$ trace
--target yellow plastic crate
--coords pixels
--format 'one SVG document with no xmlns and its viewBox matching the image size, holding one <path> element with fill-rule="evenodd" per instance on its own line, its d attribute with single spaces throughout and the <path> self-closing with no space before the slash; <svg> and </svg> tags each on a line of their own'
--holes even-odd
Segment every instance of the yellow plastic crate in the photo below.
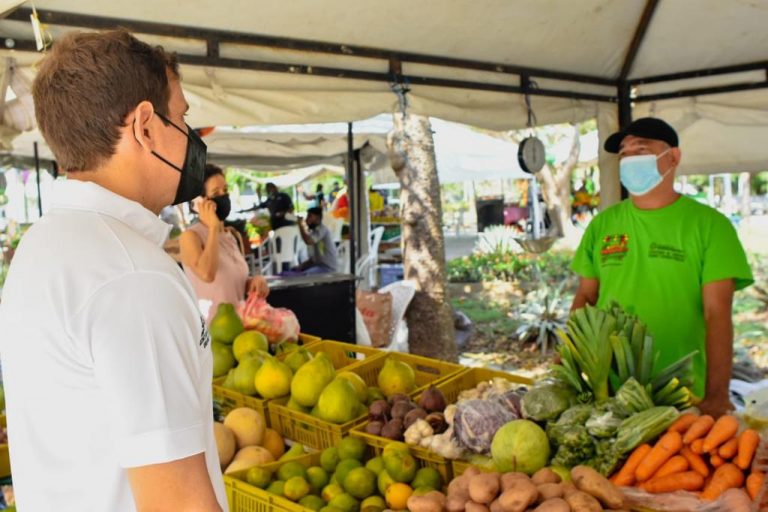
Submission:
<svg viewBox="0 0 768 512">
<path fill-rule="evenodd" d="M 224 480 L 230 512 L 268 512 L 273 511 L 306 512 L 306 508 L 285 498 L 280 497 L 247 483 L 246 478 L 248 470 L 242 470 L 224 476 Z M 291 459 L 301 463 L 307 468 L 320 465 L 320 453 L 316 452 Z M 287 461 L 278 461 L 261 466 L 274 473 Z"/>
<path fill-rule="evenodd" d="M 407 363 L 414 368 L 417 388 L 410 395 L 416 396 L 426 389 L 429 385 L 440 383 L 466 369 L 457 364 L 414 355 L 395 352 L 384 352 L 382 356 L 365 361 L 355 366 L 355 372 L 361 376 L 369 386 L 377 386 L 378 376 L 387 360 L 393 359 Z"/>
<path fill-rule="evenodd" d="M 436 389 L 440 390 L 446 398 L 446 403 L 451 404 L 456 402 L 461 391 L 471 389 L 484 381 L 490 381 L 495 378 L 503 378 L 512 382 L 529 385 L 533 383 L 530 379 L 512 374 L 483 368 L 475 368 L 466 370 L 435 385 Z M 435 468 L 447 482 L 454 476 L 451 461 L 425 448 L 418 446 L 409 446 L 411 452 L 421 466 L 427 466 Z M 391 441 L 385 438 L 369 434 L 365 430 L 368 420 L 350 430 L 351 435 L 361 438 L 376 450 L 377 455 L 381 453 L 386 445 Z M 421 393 L 414 399 L 418 403 Z M 466 466 L 470 464 L 461 462 Z"/>
<path fill-rule="evenodd" d="M 6 444 L 0 444 L 0 478 L 4 478 L 11 475 L 11 471 L 9 450 L 9 446 L 6 442 Z M 6 420 L 6 415 L 0 415 L 0 424 L 4 429 L 7 425 Z"/>
<path fill-rule="evenodd" d="M 329 340 L 323 340 L 304 347 L 311 353 L 315 354 L 322 352 L 326 353 L 337 370 L 347 367 L 351 365 L 360 363 L 374 357 L 380 357 L 385 354 L 378 349 L 341 342 Z M 284 359 L 287 355 L 280 354 L 279 358 Z"/>
<path fill-rule="evenodd" d="M 222 385 L 226 377 L 220 377 L 213 380 L 213 397 L 220 403 L 222 415 L 225 415 L 233 409 L 240 407 L 249 407 L 261 413 L 269 427 L 269 414 L 267 404 L 268 400 L 257 397 L 248 396 L 233 390 L 224 388 Z M 309 348 L 321 342 L 321 338 L 300 332 L 299 337 L 299 343 L 303 346 Z"/>
</svg>

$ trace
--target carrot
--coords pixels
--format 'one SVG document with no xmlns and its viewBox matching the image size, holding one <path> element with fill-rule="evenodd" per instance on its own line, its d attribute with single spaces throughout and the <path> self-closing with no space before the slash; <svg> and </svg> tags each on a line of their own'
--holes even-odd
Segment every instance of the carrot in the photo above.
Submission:
<svg viewBox="0 0 768 512">
<path fill-rule="evenodd" d="M 691 469 L 706 477 L 709 475 L 709 467 L 701 456 L 695 453 L 688 447 L 684 447 L 681 451 L 681 455 L 685 457 L 689 464 Z"/>
<path fill-rule="evenodd" d="M 637 467 L 646 456 L 651 452 L 652 448 L 649 444 L 642 444 L 636 448 L 628 458 L 623 466 L 615 476 L 615 480 L 613 483 L 617 486 L 632 486 L 635 482 L 635 472 Z"/>
<path fill-rule="evenodd" d="M 705 438 L 703 448 L 704 452 L 710 452 L 729 440 L 738 433 L 739 426 L 739 422 L 733 415 L 723 415 L 716 421 Z"/>
<path fill-rule="evenodd" d="M 694 441 L 690 444 L 690 446 L 692 451 L 697 454 L 703 454 L 703 439 L 698 439 Z"/>
<path fill-rule="evenodd" d="M 700 490 L 704 485 L 704 477 L 695 471 L 687 471 L 689 472 L 676 473 L 662 477 L 655 478 L 642 484 L 641 488 L 646 491 L 652 493 L 664 493 L 677 491 L 681 490 L 692 491 Z"/>
<path fill-rule="evenodd" d="M 755 453 L 760 442 L 760 436 L 754 429 L 747 429 L 742 432 L 738 438 L 738 452 L 733 462 L 740 468 L 744 470 L 748 469 L 751 466 Z"/>
<path fill-rule="evenodd" d="M 717 499 L 722 493 L 731 488 L 740 488 L 744 483 L 744 476 L 741 470 L 735 465 L 731 463 L 726 463 L 716 469 L 712 479 L 705 488 L 702 494 L 702 499 L 711 501 Z"/>
<path fill-rule="evenodd" d="M 699 417 L 698 415 L 691 413 L 686 413 L 679 416 L 677 420 L 668 428 L 667 432 L 677 432 L 683 435 L 689 428 Z"/>
<path fill-rule="evenodd" d="M 754 471 L 747 477 L 746 482 L 746 487 L 748 494 L 753 501 L 755 501 L 760 491 L 764 484 L 765 480 L 765 474 L 759 471 Z"/>
<path fill-rule="evenodd" d="M 686 458 L 681 455 L 676 455 L 672 457 L 657 470 L 651 478 L 652 479 L 660 478 L 672 474 L 686 472 L 689 468 L 689 464 Z"/>
<path fill-rule="evenodd" d="M 717 454 L 724 459 L 731 459 L 737 454 L 738 448 L 738 437 L 734 437 L 719 447 Z"/>
<path fill-rule="evenodd" d="M 635 473 L 636 480 L 641 482 L 649 479 L 664 463 L 681 450 L 682 446 L 682 442 L 681 435 L 677 432 L 668 432 L 662 436 L 646 457 L 642 461 L 639 465 Z"/>
<path fill-rule="evenodd" d="M 683 440 L 683 444 L 690 444 L 697 439 L 705 437 L 714 425 L 715 421 L 711 415 L 702 415 L 689 428 L 685 433 Z"/>
<path fill-rule="evenodd" d="M 714 454 L 710 456 L 710 464 L 713 468 L 717 468 L 725 464 L 725 460 L 717 454 Z"/>
</svg>

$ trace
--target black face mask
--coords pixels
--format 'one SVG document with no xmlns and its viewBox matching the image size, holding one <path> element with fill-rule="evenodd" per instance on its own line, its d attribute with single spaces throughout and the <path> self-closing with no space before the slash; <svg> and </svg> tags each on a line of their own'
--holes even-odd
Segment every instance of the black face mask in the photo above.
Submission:
<svg viewBox="0 0 768 512">
<path fill-rule="evenodd" d="M 223 221 L 227 218 L 231 211 L 231 201 L 229 195 L 225 194 L 209 199 L 216 204 L 216 214 L 219 220 Z"/>
<path fill-rule="evenodd" d="M 181 175 L 173 205 L 177 205 L 181 203 L 189 201 L 204 194 L 204 176 L 207 154 L 207 146 L 193 129 L 187 125 L 187 133 L 182 129 L 163 115 L 155 112 L 160 118 L 187 136 L 188 140 L 185 160 L 181 169 L 154 151 L 151 152 L 158 158 L 173 168 L 180 172 Z M 217 204 L 217 215 L 218 213 L 218 202 Z"/>
</svg>

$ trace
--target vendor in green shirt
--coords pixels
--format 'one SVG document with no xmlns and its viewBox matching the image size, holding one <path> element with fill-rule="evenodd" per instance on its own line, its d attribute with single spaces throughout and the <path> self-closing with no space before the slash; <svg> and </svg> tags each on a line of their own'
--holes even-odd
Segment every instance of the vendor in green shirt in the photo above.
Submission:
<svg viewBox="0 0 768 512">
<path fill-rule="evenodd" d="M 620 155 L 620 180 L 631 197 L 597 215 L 588 226 L 571 267 L 581 277 L 572 308 L 577 309 L 588 303 L 602 308 L 614 301 L 646 323 L 654 338 L 658 358 L 653 369 L 659 370 L 691 352 L 698 351 L 694 359 L 693 393 L 702 400 L 698 408 L 717 417 L 732 409 L 729 396 L 733 346 L 732 304 L 734 292 L 751 284 L 753 280 L 746 256 L 735 230 L 727 218 L 716 210 L 677 193 L 674 189 L 675 172 L 681 159 L 677 133 L 665 121 L 653 118 L 642 118 L 633 122 L 625 129 L 610 136 L 604 144 L 604 150 Z"/>
</svg>

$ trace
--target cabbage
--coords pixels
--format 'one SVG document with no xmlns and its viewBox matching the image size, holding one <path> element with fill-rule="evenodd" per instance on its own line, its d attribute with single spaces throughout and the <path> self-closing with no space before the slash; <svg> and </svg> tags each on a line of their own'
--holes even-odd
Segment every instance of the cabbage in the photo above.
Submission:
<svg viewBox="0 0 768 512">
<path fill-rule="evenodd" d="M 463 446 L 477 453 L 489 453 L 494 434 L 503 426 L 511 421 L 519 418 L 517 412 L 510 409 L 506 403 L 499 400 L 484 400 L 475 399 L 458 402 L 456 413 L 454 417 L 454 436 Z"/>
<path fill-rule="evenodd" d="M 524 417 L 536 421 L 547 421 L 556 419 L 576 402 L 576 393 L 569 387 L 560 384 L 549 382 L 546 382 L 536 385 L 522 397 L 522 412 Z"/>
</svg>

